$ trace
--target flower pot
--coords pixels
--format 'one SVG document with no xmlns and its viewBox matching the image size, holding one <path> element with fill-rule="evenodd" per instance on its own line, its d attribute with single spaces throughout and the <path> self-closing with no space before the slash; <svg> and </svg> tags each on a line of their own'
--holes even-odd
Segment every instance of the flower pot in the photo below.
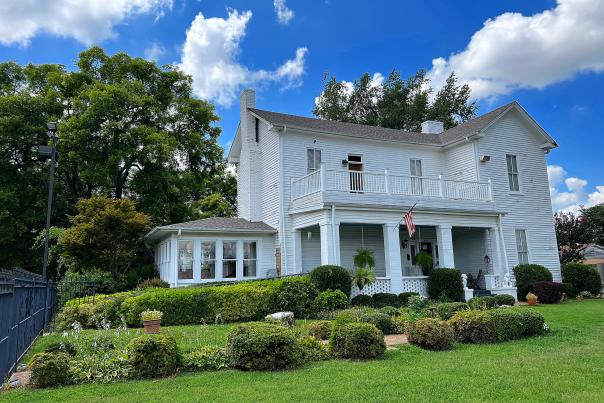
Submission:
<svg viewBox="0 0 604 403">
<path fill-rule="evenodd" d="M 143 321 L 144 329 L 145 333 L 148 334 L 156 334 L 160 332 L 160 326 L 161 320 L 145 320 L 147 321 Z"/>
<path fill-rule="evenodd" d="M 533 306 L 537 305 L 537 299 L 535 298 L 531 298 L 527 299 L 527 301 L 529 306 Z"/>
</svg>

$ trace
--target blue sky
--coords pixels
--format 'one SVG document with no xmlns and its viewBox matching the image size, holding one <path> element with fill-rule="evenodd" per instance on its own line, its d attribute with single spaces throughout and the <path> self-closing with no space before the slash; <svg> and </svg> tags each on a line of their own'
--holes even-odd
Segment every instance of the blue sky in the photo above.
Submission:
<svg viewBox="0 0 604 403">
<path fill-rule="evenodd" d="M 437 86 L 451 70 L 473 87 L 482 114 L 515 98 L 561 145 L 548 156 L 554 209 L 576 210 L 579 204 L 591 205 L 604 202 L 604 142 L 601 122 L 604 111 L 604 4 L 600 1 L 576 0 L 542 1 L 457 1 L 255 0 L 92 0 L 73 5 L 67 0 L 47 0 L 35 5 L 24 4 L 19 0 L 4 0 L 0 8 L 0 61 L 14 60 L 20 63 L 62 63 L 72 69 L 78 53 L 93 44 L 101 45 L 109 53 L 120 51 L 177 65 L 193 76 L 196 95 L 216 103 L 223 133 L 220 143 L 227 147 L 234 134 L 238 120 L 237 94 L 244 87 L 256 87 L 258 108 L 310 116 L 315 97 L 321 92 L 323 73 L 328 72 L 340 80 L 352 81 L 363 73 L 387 75 L 394 68 L 407 77 L 420 68 L 427 69 Z"/>
</svg>

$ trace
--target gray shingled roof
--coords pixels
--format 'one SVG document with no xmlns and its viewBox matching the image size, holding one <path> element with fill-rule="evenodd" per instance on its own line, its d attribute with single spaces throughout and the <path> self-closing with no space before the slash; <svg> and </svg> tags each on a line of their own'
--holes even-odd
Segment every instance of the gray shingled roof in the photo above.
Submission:
<svg viewBox="0 0 604 403">
<path fill-rule="evenodd" d="M 440 134 L 427 134 L 380 127 L 298 116 L 274 112 L 249 107 L 250 111 L 274 125 L 281 125 L 303 129 L 355 137 L 386 141 L 433 145 L 446 145 L 476 133 L 487 126 L 509 107 L 513 105 L 515 101 L 483 115 L 447 130 Z"/>
<path fill-rule="evenodd" d="M 227 218 L 223 217 L 213 217 L 209 218 L 157 227 L 160 229 L 176 229 L 202 231 L 204 230 L 213 231 L 243 231 L 266 232 L 276 232 L 276 230 L 264 222 L 258 221 L 254 222 L 238 217 Z"/>
</svg>

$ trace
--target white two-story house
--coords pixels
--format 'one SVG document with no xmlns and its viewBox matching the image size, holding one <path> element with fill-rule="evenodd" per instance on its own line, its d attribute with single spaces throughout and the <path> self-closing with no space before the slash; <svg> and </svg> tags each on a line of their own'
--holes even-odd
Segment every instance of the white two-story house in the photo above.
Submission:
<svg viewBox="0 0 604 403">
<path fill-rule="evenodd" d="M 258 278 L 307 272 L 321 264 L 335 264 L 353 270 L 353 257 L 359 248 L 372 250 L 376 259 L 376 281 L 363 293 L 416 291 L 425 295 L 427 280 L 414 258 L 421 251 L 431 254 L 436 266 L 455 268 L 476 278 L 481 271 L 480 286 L 493 292 L 514 294 L 512 268 L 519 263 L 535 263 L 549 267 L 555 280 L 560 280 L 560 266 L 551 207 L 545 155 L 558 145 L 517 103 L 513 102 L 448 130 L 439 122 L 425 122 L 419 133 L 289 115 L 257 109 L 254 90 L 244 90 L 240 100 L 240 123 L 227 159 L 237 167 L 238 218 L 215 218 L 157 227 L 146 238 L 156 245 L 156 262 L 162 278 L 174 286 L 204 282 Z M 410 239 L 402 217 L 412 206 L 416 233 Z"/>
</svg>

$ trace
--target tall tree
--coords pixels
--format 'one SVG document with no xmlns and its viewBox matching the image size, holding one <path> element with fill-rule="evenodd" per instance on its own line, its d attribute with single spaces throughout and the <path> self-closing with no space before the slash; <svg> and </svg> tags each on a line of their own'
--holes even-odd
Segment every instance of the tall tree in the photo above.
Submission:
<svg viewBox="0 0 604 403">
<path fill-rule="evenodd" d="M 559 257 L 562 264 L 581 259 L 581 251 L 585 243 L 589 242 L 586 232 L 586 226 L 587 222 L 584 217 L 575 215 L 571 212 L 567 213 L 556 212 L 554 216 L 555 220 L 555 228 L 558 246 Z"/>
<path fill-rule="evenodd" d="M 586 234 L 589 242 L 598 244 L 599 245 L 604 245 L 604 203 L 588 208 L 583 208 L 581 212 L 583 216 L 586 223 Z"/>
<path fill-rule="evenodd" d="M 425 120 L 439 120 L 443 122 L 445 130 L 476 116 L 477 107 L 475 101 L 470 101 L 470 89 L 468 85 L 459 85 L 457 77 L 452 73 L 447 79 L 443 87 L 438 90 L 431 102 L 430 95 L 434 90 L 430 86 L 424 70 L 420 70 L 404 81 L 398 71 L 393 71 L 383 83 L 376 82 L 366 73 L 353 83 L 339 82 L 334 77 L 324 78 L 324 89 L 317 99 L 313 112 L 316 116 L 325 119 L 379 126 L 410 131 L 418 131 Z"/>
</svg>

